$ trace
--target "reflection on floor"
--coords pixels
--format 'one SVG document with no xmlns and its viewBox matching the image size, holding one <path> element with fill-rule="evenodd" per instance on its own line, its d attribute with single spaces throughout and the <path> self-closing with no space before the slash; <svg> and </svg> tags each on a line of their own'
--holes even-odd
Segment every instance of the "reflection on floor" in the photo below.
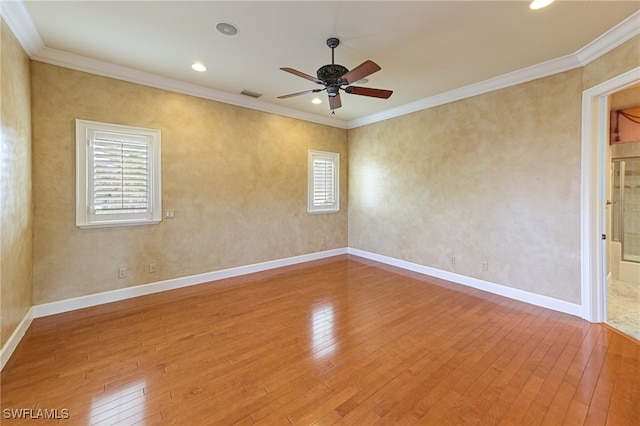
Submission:
<svg viewBox="0 0 640 426">
<path fill-rule="evenodd" d="M 612 280 L 609 283 L 607 291 L 607 323 L 625 333 L 635 338 L 640 340 L 640 285 L 636 283 L 631 283 L 623 281 Z"/>
</svg>

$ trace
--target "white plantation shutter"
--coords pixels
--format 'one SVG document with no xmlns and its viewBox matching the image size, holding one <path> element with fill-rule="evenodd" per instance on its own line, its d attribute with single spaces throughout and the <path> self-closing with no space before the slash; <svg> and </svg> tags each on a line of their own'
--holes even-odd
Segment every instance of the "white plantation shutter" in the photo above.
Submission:
<svg viewBox="0 0 640 426">
<path fill-rule="evenodd" d="M 335 212 L 339 211 L 339 154 L 326 152 L 314 151 L 309 151 L 309 190 L 308 213 L 318 213 Z"/>
<path fill-rule="evenodd" d="M 92 209 L 95 214 L 147 213 L 151 207 L 150 192 L 150 165 L 149 144 L 102 138 L 97 138 L 92 141 L 93 178 L 93 190 Z"/>
<path fill-rule="evenodd" d="M 82 227 L 115 226 L 155 223 L 161 221 L 160 155 L 160 132 L 156 130 L 77 120 L 77 211 L 77 226 Z"/>
<path fill-rule="evenodd" d="M 335 201 L 334 171 L 335 169 L 334 162 L 321 159 L 315 159 L 313 162 L 313 205 L 316 207 L 332 205 Z"/>
</svg>

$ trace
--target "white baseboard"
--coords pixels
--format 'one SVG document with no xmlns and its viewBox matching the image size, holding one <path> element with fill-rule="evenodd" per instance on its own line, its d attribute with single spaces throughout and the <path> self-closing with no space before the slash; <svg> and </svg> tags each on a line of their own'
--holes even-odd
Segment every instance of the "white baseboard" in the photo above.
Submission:
<svg viewBox="0 0 640 426">
<path fill-rule="evenodd" d="M 576 304 L 462 275 L 353 248 L 342 248 L 232 268 L 120 289 L 38 305 L 32 307 L 0 351 L 0 371 L 6 364 L 34 318 L 42 317 L 136 297 L 244 275 L 345 254 L 350 254 L 426 275 L 439 278 L 538 306 L 577 316 L 581 315 L 582 307 Z"/>
<path fill-rule="evenodd" d="M 32 306 L 28 311 L 16 328 L 5 344 L 0 350 L 0 371 L 2 371 L 29 327 L 34 318 L 33 313 L 34 311 Z"/>
<path fill-rule="evenodd" d="M 130 287 L 43 304 L 33 306 L 33 317 L 37 318 L 89 307 L 155 293 L 243 275 L 312 261 L 348 253 L 348 248 L 342 248 L 281 259 L 205 273 Z"/>
<path fill-rule="evenodd" d="M 348 253 L 371 260 L 430 276 L 471 287 L 516 300 L 580 317 L 582 313 L 582 306 L 546 296 L 533 293 L 454 273 L 402 260 L 357 249 L 349 248 Z"/>
<path fill-rule="evenodd" d="M 581 315 L 582 309 L 580 305 L 482 280 L 378 254 L 351 248 L 342 248 L 249 265 L 152 283 L 58 301 L 34 306 L 32 317 L 37 318 L 103 304 L 204 283 L 297 264 L 344 254 L 350 254 L 426 275 L 435 277 L 528 303 L 577 316 Z"/>
</svg>

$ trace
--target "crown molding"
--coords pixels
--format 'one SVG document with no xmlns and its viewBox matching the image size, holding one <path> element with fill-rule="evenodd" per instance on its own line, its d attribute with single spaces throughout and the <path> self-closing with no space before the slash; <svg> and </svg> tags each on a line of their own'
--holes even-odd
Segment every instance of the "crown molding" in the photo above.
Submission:
<svg viewBox="0 0 640 426">
<path fill-rule="evenodd" d="M 31 57 L 45 47 L 43 42 L 29 14 L 24 5 L 23 1 L 2 1 L 0 8 L 0 14 L 3 18 L 29 57 Z"/>
<path fill-rule="evenodd" d="M 606 32 L 584 47 L 572 54 L 538 64 L 477 83 L 432 96 L 418 101 L 372 115 L 349 121 L 347 129 L 351 129 L 441 105 L 500 89 L 523 83 L 580 67 L 585 65 L 605 54 L 627 41 L 640 34 L 640 10 Z"/>
<path fill-rule="evenodd" d="M 344 129 L 352 129 L 500 89 L 523 83 L 583 66 L 602 56 L 640 33 L 640 11 L 635 13 L 575 53 L 463 87 L 429 97 L 375 114 L 348 121 L 299 111 L 240 95 L 233 94 L 141 71 L 46 47 L 43 42 L 22 0 L 16 1 L 4 1 L 0 12 L 14 34 L 31 59 L 67 68 L 153 87 L 274 114 Z"/>
<path fill-rule="evenodd" d="M 597 38 L 574 54 L 583 66 L 602 56 L 627 41 L 640 34 L 640 11 L 638 11 L 626 19 Z"/>
<path fill-rule="evenodd" d="M 426 109 L 431 108 L 467 98 L 541 78 L 580 67 L 581 65 L 575 55 L 567 55 L 562 57 L 509 73 L 476 83 L 426 98 L 372 115 L 348 121 L 348 129 L 351 129 Z"/>
<path fill-rule="evenodd" d="M 271 104 L 257 99 L 208 88 L 198 85 L 149 73 L 83 56 L 45 47 L 30 58 L 33 60 L 93 74 L 156 88 L 184 94 L 260 111 L 316 123 L 346 129 L 347 122 L 339 119 L 307 113 L 293 109 Z"/>
</svg>

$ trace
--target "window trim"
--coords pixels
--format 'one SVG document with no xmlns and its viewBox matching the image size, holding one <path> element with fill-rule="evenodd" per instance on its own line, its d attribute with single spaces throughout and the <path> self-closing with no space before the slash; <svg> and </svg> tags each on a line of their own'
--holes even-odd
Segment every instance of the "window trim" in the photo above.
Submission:
<svg viewBox="0 0 640 426">
<path fill-rule="evenodd" d="M 307 210 L 309 214 L 335 213 L 340 211 L 340 154 L 338 153 L 312 150 L 308 150 L 308 201 Z M 334 164 L 333 179 L 335 197 L 335 201 L 328 205 L 323 205 L 319 206 L 314 204 L 314 197 L 315 193 L 314 188 L 314 161 L 321 160 L 330 162 Z"/>
<path fill-rule="evenodd" d="M 157 224 L 162 221 L 161 156 L 161 134 L 160 130 L 106 123 L 86 120 L 76 119 L 76 226 L 81 229 L 90 228 L 128 226 Z M 147 141 L 149 148 L 148 154 L 149 180 L 149 210 L 145 213 L 120 213 L 96 215 L 91 212 L 92 192 L 91 173 L 93 166 L 90 162 L 92 161 L 90 143 L 95 133 L 107 133 L 125 135 L 132 139 Z"/>
</svg>

